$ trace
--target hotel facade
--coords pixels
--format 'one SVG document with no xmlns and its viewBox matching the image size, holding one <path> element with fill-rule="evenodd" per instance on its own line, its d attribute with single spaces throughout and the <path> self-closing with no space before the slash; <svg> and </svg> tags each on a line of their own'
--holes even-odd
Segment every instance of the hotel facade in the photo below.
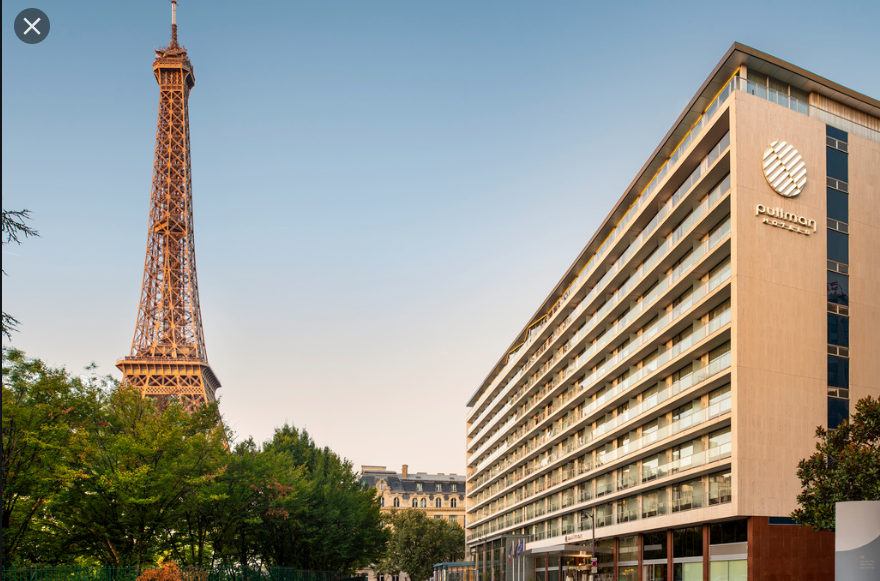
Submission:
<svg viewBox="0 0 880 581">
<path fill-rule="evenodd" d="M 880 397 L 880 203 L 880 102 L 747 46 L 735 43 L 709 76 L 578 257 L 467 403 L 467 541 L 480 581 L 586 581 L 590 579 L 661 580 L 832 579 L 834 574 L 834 536 L 794 524 L 789 518 L 800 490 L 796 464 L 814 451 L 816 426 L 835 427 L 865 395 Z"/>
</svg>

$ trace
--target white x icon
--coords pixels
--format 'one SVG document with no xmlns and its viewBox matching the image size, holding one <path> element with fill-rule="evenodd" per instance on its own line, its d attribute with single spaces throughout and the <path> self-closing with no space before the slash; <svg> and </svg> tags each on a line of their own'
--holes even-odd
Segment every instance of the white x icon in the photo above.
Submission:
<svg viewBox="0 0 880 581">
<path fill-rule="evenodd" d="M 37 18 L 34 23 L 32 23 L 25 18 L 22 19 L 29 25 L 28 29 L 25 30 L 23 34 L 25 35 L 32 29 L 39 35 L 41 34 L 37 28 L 36 29 L 36 24 L 40 22 L 41 18 Z"/>
</svg>

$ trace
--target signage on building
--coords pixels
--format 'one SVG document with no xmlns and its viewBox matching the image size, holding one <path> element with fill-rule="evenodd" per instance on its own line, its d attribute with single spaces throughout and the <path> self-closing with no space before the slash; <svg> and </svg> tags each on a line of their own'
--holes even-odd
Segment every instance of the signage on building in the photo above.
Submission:
<svg viewBox="0 0 880 581">
<path fill-rule="evenodd" d="M 773 141 L 763 154 L 763 170 L 768 183 L 775 192 L 784 197 L 789 198 L 799 195 L 802 191 L 806 183 L 806 169 L 804 160 L 797 150 L 785 141 Z M 807 236 L 817 232 L 817 224 L 816 220 L 795 214 L 779 207 L 769 207 L 762 204 L 756 204 L 756 216 L 761 217 L 764 224 Z"/>
<path fill-rule="evenodd" d="M 585 533 L 581 532 L 582 533 L 576 533 L 568 535 L 567 534 L 564 538 L 566 543 L 573 541 L 583 540 L 585 537 Z"/>
<path fill-rule="evenodd" d="M 762 223 L 784 229 L 800 234 L 809 235 L 817 231 L 817 223 L 815 219 L 811 219 L 788 212 L 781 208 L 769 208 L 762 204 L 757 204 L 756 209 L 756 216 L 764 216 Z"/>
<path fill-rule="evenodd" d="M 804 160 L 797 150 L 785 141 L 773 141 L 764 152 L 763 161 L 764 174 L 770 186 L 780 195 L 787 198 L 796 196 L 801 193 L 806 183 L 807 174 Z"/>
<path fill-rule="evenodd" d="M 880 573 L 880 501 L 855 501 L 851 502 L 836 502 L 835 507 L 835 578 L 839 581 L 875 581 Z"/>
</svg>

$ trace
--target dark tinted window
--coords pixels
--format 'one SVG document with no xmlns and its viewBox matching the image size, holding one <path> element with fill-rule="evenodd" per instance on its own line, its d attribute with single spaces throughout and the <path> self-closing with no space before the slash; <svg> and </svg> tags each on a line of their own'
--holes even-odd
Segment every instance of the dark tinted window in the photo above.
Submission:
<svg viewBox="0 0 880 581">
<path fill-rule="evenodd" d="M 828 386 L 839 388 L 849 388 L 849 383 L 848 379 L 849 373 L 849 359 L 828 355 Z"/>
<path fill-rule="evenodd" d="M 843 274 L 827 271 L 827 290 L 828 302 L 844 305 L 848 305 L 848 276 Z"/>
<path fill-rule="evenodd" d="M 849 264 L 848 255 L 848 235 L 836 231 L 828 230 L 827 247 L 828 259 L 845 264 Z"/>
<path fill-rule="evenodd" d="M 673 554 L 674 558 L 685 557 L 693 557 L 702 556 L 702 527 L 694 527 L 690 528 L 673 530 Z"/>
<path fill-rule="evenodd" d="M 715 545 L 732 543 L 747 542 L 747 520 L 739 520 L 729 522 L 715 523 L 710 526 L 710 544 Z"/>
<path fill-rule="evenodd" d="M 666 531 L 647 533 L 644 535 L 643 560 L 660 559 L 667 559 L 667 535 Z"/>
<path fill-rule="evenodd" d="M 842 181 L 848 182 L 848 154 L 836 149 L 830 148 L 826 148 L 827 171 L 827 175 Z"/>
<path fill-rule="evenodd" d="M 843 131 L 830 126 L 826 126 L 826 135 L 833 137 L 838 140 L 846 142 L 848 140 L 847 133 Z"/>
<path fill-rule="evenodd" d="M 828 313 L 828 344 L 846 347 L 850 346 L 848 338 L 849 332 L 849 319 L 850 318 Z"/>
<path fill-rule="evenodd" d="M 828 399 L 828 429 L 836 429 L 844 420 L 849 418 L 849 413 L 848 408 L 849 400 L 830 397 Z"/>
<path fill-rule="evenodd" d="M 848 195 L 832 188 L 827 188 L 827 215 L 831 218 L 843 222 L 848 223 Z"/>
</svg>

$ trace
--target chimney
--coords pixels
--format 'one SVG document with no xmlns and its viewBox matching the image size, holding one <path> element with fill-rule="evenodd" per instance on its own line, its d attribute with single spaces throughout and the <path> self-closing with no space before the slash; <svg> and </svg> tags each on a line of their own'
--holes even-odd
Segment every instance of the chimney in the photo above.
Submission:
<svg viewBox="0 0 880 581">
<path fill-rule="evenodd" d="M 408 476 L 408 465 L 404 464 L 403 466 L 402 464 L 402 476 L 403 478 L 407 478 Z"/>
</svg>

